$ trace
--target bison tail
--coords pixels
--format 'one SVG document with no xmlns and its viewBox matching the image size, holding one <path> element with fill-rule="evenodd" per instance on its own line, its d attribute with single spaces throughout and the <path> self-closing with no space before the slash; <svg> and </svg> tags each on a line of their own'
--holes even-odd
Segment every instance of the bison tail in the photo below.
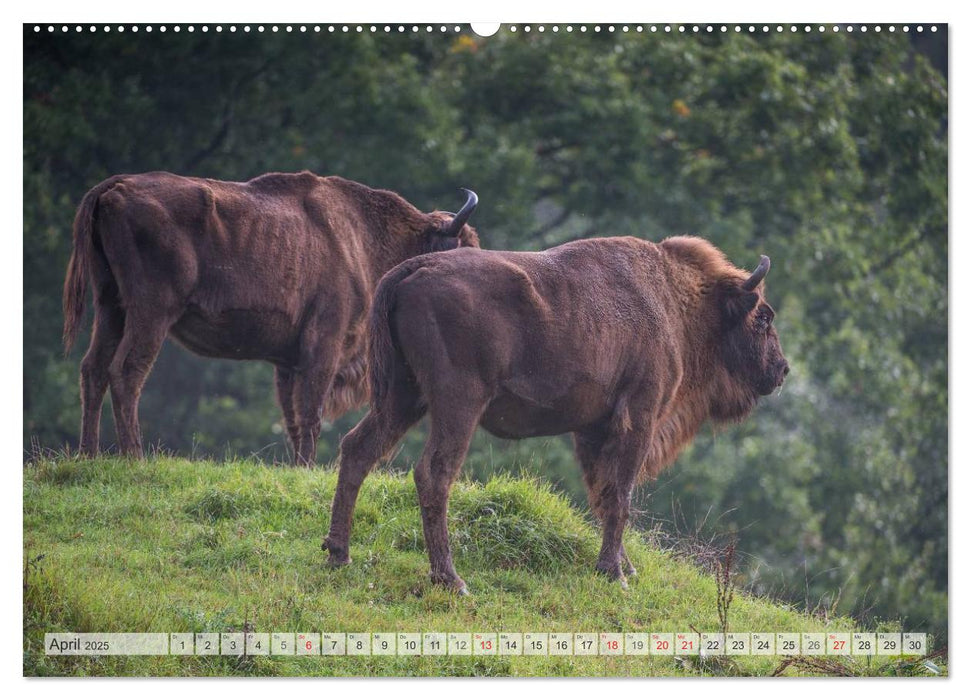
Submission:
<svg viewBox="0 0 971 700">
<path fill-rule="evenodd" d="M 73 225 L 73 249 L 68 266 L 65 280 L 62 300 L 64 317 L 63 340 L 65 356 L 70 350 L 76 341 L 84 311 L 88 285 L 94 252 L 94 225 L 99 197 L 118 181 L 118 177 L 113 177 L 97 185 L 86 194 L 77 210 Z"/>
<path fill-rule="evenodd" d="M 407 370 L 404 359 L 396 345 L 393 335 L 391 316 L 396 302 L 398 285 L 423 266 L 424 262 L 418 258 L 413 258 L 400 264 L 387 273 L 381 280 L 375 294 L 370 315 L 368 338 L 368 367 L 372 410 L 379 411 L 396 379 L 396 373 Z"/>
</svg>

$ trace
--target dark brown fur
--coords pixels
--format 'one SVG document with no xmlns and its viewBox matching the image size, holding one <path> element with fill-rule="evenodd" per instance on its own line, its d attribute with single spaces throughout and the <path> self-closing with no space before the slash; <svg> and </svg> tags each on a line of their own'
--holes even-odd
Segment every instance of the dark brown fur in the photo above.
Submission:
<svg viewBox="0 0 971 700">
<path fill-rule="evenodd" d="M 741 421 L 763 396 L 780 386 L 788 369 L 759 280 L 732 266 L 712 244 L 695 237 L 674 237 L 657 244 L 634 238 L 582 240 L 538 253 L 463 250 L 444 256 L 423 256 L 404 262 L 386 274 L 377 291 L 370 319 L 371 412 L 345 437 L 327 547 L 333 564 L 347 562 L 350 527 L 358 490 L 367 473 L 427 411 L 431 434 L 414 472 L 434 581 L 465 590 L 452 564 L 446 525 L 447 498 L 477 424 L 505 439 L 573 432 L 592 511 L 602 521 L 605 537 L 596 568 L 618 579 L 633 571 L 621 544 L 633 486 L 669 465 L 705 421 Z"/>
<path fill-rule="evenodd" d="M 167 334 L 192 351 L 210 357 L 267 361 L 275 365 L 277 392 L 298 463 L 313 463 L 322 417 L 333 418 L 367 401 L 365 323 L 374 289 L 384 272 L 413 255 L 479 244 L 473 228 L 464 226 L 458 239 L 444 235 L 454 216 L 445 212 L 422 213 L 392 191 L 377 190 L 335 176 L 270 173 L 241 184 L 158 173 L 114 176 L 94 187 L 81 202 L 74 223 L 74 246 L 64 286 L 64 344 L 70 350 L 79 330 L 89 280 L 94 290 L 95 319 L 91 345 L 81 365 L 82 422 L 80 448 L 87 456 L 98 453 L 100 406 L 109 385 L 121 452 L 135 457 L 143 454 L 136 410 L 140 392 Z"/>
</svg>

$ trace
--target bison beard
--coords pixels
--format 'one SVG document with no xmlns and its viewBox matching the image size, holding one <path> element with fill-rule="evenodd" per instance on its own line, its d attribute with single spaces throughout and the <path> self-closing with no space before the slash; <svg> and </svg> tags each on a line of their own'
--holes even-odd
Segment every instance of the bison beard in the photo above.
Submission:
<svg viewBox="0 0 971 700">
<path fill-rule="evenodd" d="M 210 357 L 265 360 L 275 365 L 277 392 L 297 463 L 312 464 L 323 417 L 331 419 L 368 400 L 364 350 L 367 312 L 375 286 L 386 271 L 409 257 L 478 244 L 476 232 L 465 224 L 478 201 L 473 192 L 457 215 L 443 212 L 422 213 L 392 191 L 377 190 L 337 177 L 270 173 L 241 184 L 158 173 L 112 176 L 86 193 L 74 221 L 74 248 L 64 285 L 64 344 L 69 351 L 78 333 L 89 281 L 94 289 L 95 322 L 90 347 L 81 364 L 82 422 L 80 452 L 92 456 L 98 451 L 101 404 L 109 385 L 120 450 L 129 457 L 143 455 L 137 410 L 140 393 L 165 338 L 170 335 L 193 352 Z"/>
<path fill-rule="evenodd" d="M 331 565 L 347 564 L 353 510 L 361 484 L 373 465 L 388 454 L 412 425 L 428 412 L 431 432 L 414 472 L 433 581 L 466 593 L 466 586 L 453 567 L 446 525 L 448 496 L 477 425 L 504 439 L 572 432 L 592 511 L 603 526 L 603 542 L 596 568 L 625 585 L 625 575 L 634 572 L 621 543 L 634 485 L 669 465 L 705 421 L 740 421 L 762 396 L 780 386 L 788 370 L 772 321 L 773 311 L 764 299 L 762 281 L 770 265 L 766 256 L 751 276 L 731 265 L 713 245 L 695 237 L 674 237 L 657 244 L 633 238 L 582 240 L 538 253 L 461 250 L 445 255 L 424 255 L 399 264 L 380 281 L 371 313 L 368 358 L 371 375 L 372 411 L 342 440 L 340 471 L 326 547 Z"/>
</svg>

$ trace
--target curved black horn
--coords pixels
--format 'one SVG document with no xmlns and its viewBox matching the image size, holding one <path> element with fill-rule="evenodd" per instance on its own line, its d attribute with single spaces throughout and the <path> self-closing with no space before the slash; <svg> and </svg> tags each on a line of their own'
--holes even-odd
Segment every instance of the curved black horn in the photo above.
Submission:
<svg viewBox="0 0 971 700">
<path fill-rule="evenodd" d="M 457 237 L 468 220 L 476 207 L 478 202 L 478 196 L 472 191 L 464 188 L 460 188 L 465 192 L 468 200 L 454 217 L 446 232 L 442 235 L 448 236 Z"/>
<path fill-rule="evenodd" d="M 747 291 L 752 291 L 764 279 L 770 268 L 770 258 L 765 255 L 761 255 L 759 265 L 749 278 L 742 284 L 742 288 Z"/>
</svg>

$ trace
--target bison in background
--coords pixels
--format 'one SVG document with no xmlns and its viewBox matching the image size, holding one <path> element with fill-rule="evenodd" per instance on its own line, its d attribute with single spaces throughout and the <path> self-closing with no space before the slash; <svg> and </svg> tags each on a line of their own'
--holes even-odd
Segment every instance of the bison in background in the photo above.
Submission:
<svg viewBox="0 0 971 700">
<path fill-rule="evenodd" d="M 65 352 L 71 348 L 79 331 L 89 280 L 94 290 L 95 320 L 90 346 L 81 364 L 82 418 L 80 452 L 91 456 L 98 452 L 100 413 L 105 392 L 110 385 L 114 418 L 121 453 L 135 457 L 143 456 L 137 410 L 140 393 L 165 338 L 170 335 L 193 352 L 209 357 L 266 361 L 275 365 L 277 393 L 297 463 L 312 464 L 323 417 L 331 419 L 367 401 L 365 343 L 367 310 L 382 274 L 409 257 L 478 244 L 477 234 L 466 223 L 478 200 L 472 191 L 458 214 L 421 212 L 398 195 L 334 176 L 270 173 L 242 183 L 183 177 L 164 172 L 113 176 L 88 191 L 78 208 L 73 229 L 74 247 L 66 276 L 63 299 Z"/>
<path fill-rule="evenodd" d="M 477 424 L 501 438 L 519 438 L 572 432 L 592 511 L 603 525 L 603 541 L 596 568 L 625 585 L 625 573 L 634 573 L 621 542 L 634 485 L 669 465 L 707 419 L 717 423 L 742 420 L 763 396 L 780 387 L 789 369 L 772 322 L 774 313 L 765 299 L 762 281 L 770 266 L 766 256 L 751 275 L 731 265 L 714 245 L 695 237 L 672 237 L 659 244 L 629 237 L 582 240 L 541 252 L 457 251 L 449 255 L 417 257 L 398 265 L 380 281 L 370 318 L 369 348 L 371 411 L 344 439 L 329 534 L 324 542 L 332 565 L 348 563 L 351 522 L 358 491 L 368 472 L 427 411 L 431 432 L 414 472 L 433 581 L 466 593 L 466 586 L 453 567 L 446 524 L 447 500 Z"/>
</svg>

